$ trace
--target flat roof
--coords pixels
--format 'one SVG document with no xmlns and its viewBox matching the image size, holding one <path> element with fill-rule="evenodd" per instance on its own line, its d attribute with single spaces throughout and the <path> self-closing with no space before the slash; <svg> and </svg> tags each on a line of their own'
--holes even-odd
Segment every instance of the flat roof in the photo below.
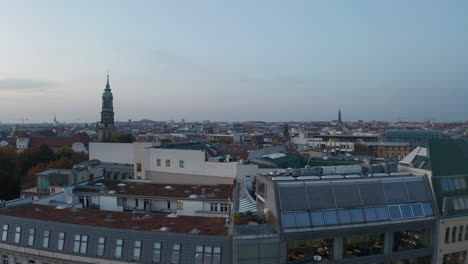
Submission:
<svg viewBox="0 0 468 264">
<path fill-rule="evenodd" d="M 411 144 L 407 142 L 360 142 L 356 144 L 358 144 L 370 146 L 408 146 Z"/>
<path fill-rule="evenodd" d="M 0 215 L 10 216 L 45 221 L 90 226 L 147 231 L 163 232 L 160 228 L 165 227 L 170 228 L 164 232 L 172 233 L 183 233 L 188 234 L 196 228 L 199 232 L 198 235 L 226 236 L 228 233 L 227 228 L 224 227 L 225 219 L 218 217 L 182 216 L 172 217 L 168 217 L 164 215 L 156 214 L 149 214 L 151 218 L 142 218 L 147 213 L 134 213 L 140 219 L 133 219 L 133 212 L 119 212 L 90 209 L 79 209 L 75 211 L 69 208 L 59 209 L 53 206 L 32 204 L 5 209 L 0 209 Z M 112 220 L 107 220 L 111 217 Z"/>
<path fill-rule="evenodd" d="M 81 192 L 100 193 L 100 189 L 101 183 L 107 187 L 107 192 L 101 194 L 117 195 L 140 196 L 167 197 L 182 198 L 189 198 L 190 195 L 197 195 L 197 198 L 191 198 L 194 199 L 221 199 L 226 200 L 232 198 L 234 184 L 202 185 L 163 184 L 142 182 L 111 180 L 99 180 L 86 185 L 77 187 L 74 191 L 77 192 Z M 112 190 L 116 193 L 107 193 Z M 118 184 L 125 184 L 125 186 L 121 186 Z"/>
</svg>

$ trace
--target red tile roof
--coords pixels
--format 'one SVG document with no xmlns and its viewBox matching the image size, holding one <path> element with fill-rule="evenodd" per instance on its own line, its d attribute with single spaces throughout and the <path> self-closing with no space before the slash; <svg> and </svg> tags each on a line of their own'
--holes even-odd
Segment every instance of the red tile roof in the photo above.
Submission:
<svg viewBox="0 0 468 264">
<path fill-rule="evenodd" d="M 84 144 L 89 144 L 91 141 L 90 137 L 85 133 L 80 133 L 76 134 L 72 137 L 35 137 L 31 138 L 31 140 L 29 144 L 30 147 L 34 147 L 39 146 L 42 144 L 46 144 L 50 146 L 51 147 L 58 147 L 67 146 L 71 147 L 73 143 L 80 142 Z"/>
<path fill-rule="evenodd" d="M 189 233 L 195 228 L 199 231 L 199 235 L 227 236 L 227 230 L 224 226 L 225 219 L 217 217 L 181 216 L 175 217 L 168 217 L 164 215 L 154 214 L 150 214 L 152 218 L 142 219 L 145 213 L 136 213 L 135 215 L 139 217 L 137 220 L 133 219 L 133 213 L 129 212 L 118 212 L 89 209 L 79 209 L 76 212 L 68 208 L 64 209 L 58 209 L 52 206 L 30 204 L 28 205 L 0 210 L 0 215 L 14 216 L 15 217 L 62 223 L 122 229 L 126 229 L 163 232 L 158 230 L 163 227 L 170 228 L 165 232 L 182 233 Z M 112 221 L 105 220 L 111 215 Z"/>
<path fill-rule="evenodd" d="M 145 196 L 164 197 L 183 198 L 187 198 L 194 193 L 200 197 L 203 193 L 207 196 L 202 199 L 231 199 L 233 191 L 234 185 L 225 184 L 213 185 L 192 185 L 170 184 L 164 184 L 133 182 L 126 182 L 115 180 L 100 180 L 100 181 L 87 185 L 97 187 L 96 183 L 102 183 L 106 186 L 108 190 L 115 190 L 117 195 Z M 88 189 L 84 188 L 76 188 L 74 192 L 99 192 L 98 188 L 94 189 Z M 124 188 L 117 185 L 121 183 L 126 183 Z M 174 187 L 170 190 L 165 188 L 168 186 Z"/>
</svg>

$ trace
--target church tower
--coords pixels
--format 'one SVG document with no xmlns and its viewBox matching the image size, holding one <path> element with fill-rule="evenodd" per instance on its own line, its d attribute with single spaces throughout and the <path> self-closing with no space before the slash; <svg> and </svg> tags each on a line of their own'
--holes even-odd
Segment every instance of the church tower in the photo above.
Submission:
<svg viewBox="0 0 468 264">
<path fill-rule="evenodd" d="M 107 81 L 106 86 L 104 92 L 102 96 L 102 102 L 101 121 L 99 125 L 98 135 L 99 141 L 103 142 L 108 142 L 112 138 L 114 126 L 114 122 L 113 99 L 113 95 L 110 88 L 109 75 L 107 75 Z"/>
<path fill-rule="evenodd" d="M 338 121 L 337 119 L 338 123 L 342 123 L 341 109 L 339 109 L 338 116 Z"/>
</svg>

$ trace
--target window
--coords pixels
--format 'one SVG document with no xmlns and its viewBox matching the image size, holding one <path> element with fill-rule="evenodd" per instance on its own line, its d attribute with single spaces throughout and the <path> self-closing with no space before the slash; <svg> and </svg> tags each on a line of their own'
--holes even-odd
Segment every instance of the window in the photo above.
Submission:
<svg viewBox="0 0 468 264">
<path fill-rule="evenodd" d="M 118 239 L 117 241 L 116 239 L 115 255 L 116 258 L 120 258 L 122 257 L 123 245 L 123 241 L 122 239 Z"/>
<path fill-rule="evenodd" d="M 374 235 L 356 235 L 352 236 L 344 237 L 344 245 L 343 249 L 344 253 L 344 258 L 350 258 L 368 256 L 382 254 L 384 246 L 384 234 L 376 234 Z"/>
<path fill-rule="evenodd" d="M 394 232 L 393 247 L 394 252 L 400 252 L 428 247 L 429 243 L 429 239 L 430 235 L 428 230 L 424 229 L 420 230 L 414 230 L 398 232 Z"/>
<path fill-rule="evenodd" d="M 210 203 L 210 211 L 218 211 L 218 204 L 216 203 Z"/>
<path fill-rule="evenodd" d="M 195 260 L 195 264 L 203 264 L 203 246 L 196 246 Z"/>
<path fill-rule="evenodd" d="M 42 247 L 44 248 L 48 248 L 49 246 L 49 241 L 50 231 L 44 231 L 43 236 L 43 240 Z"/>
<path fill-rule="evenodd" d="M 453 227 L 452 232 L 452 242 L 456 242 L 457 234 L 457 227 Z"/>
<path fill-rule="evenodd" d="M 324 220 L 323 213 L 322 211 L 318 211 L 316 212 L 312 212 L 310 213 L 312 222 L 312 226 L 321 226 L 325 224 Z"/>
<path fill-rule="evenodd" d="M 177 200 L 177 210 L 183 210 L 183 200 Z"/>
<path fill-rule="evenodd" d="M 8 230 L 9 226 L 7 225 L 3 225 L 2 237 L 2 241 L 7 241 L 8 235 Z"/>
<path fill-rule="evenodd" d="M 29 246 L 33 246 L 34 244 L 35 234 L 35 230 L 34 228 L 30 228 L 29 230 L 28 243 Z"/>
<path fill-rule="evenodd" d="M 433 215 L 433 211 L 431 203 L 427 202 L 422 204 L 424 211 L 425 216 L 431 216 Z"/>
<path fill-rule="evenodd" d="M 465 228 L 465 241 L 468 241 L 468 224 Z"/>
<path fill-rule="evenodd" d="M 424 213 L 423 208 L 421 203 L 415 203 L 417 204 L 412 204 L 412 208 L 414 215 L 414 217 L 424 217 Z"/>
<path fill-rule="evenodd" d="M 445 233 L 445 242 L 446 244 L 450 242 L 450 229 L 451 228 L 447 227 Z"/>
<path fill-rule="evenodd" d="M 158 264 L 161 260 L 161 243 L 159 242 L 155 242 L 153 246 L 153 262 L 158 262 Z"/>
<path fill-rule="evenodd" d="M 159 166 L 161 166 L 161 159 L 157 159 L 156 161 L 156 165 Z"/>
<path fill-rule="evenodd" d="M 100 256 L 104 256 L 105 244 L 105 237 L 99 237 L 98 240 L 97 255 Z"/>
<path fill-rule="evenodd" d="M 59 250 L 63 250 L 64 248 L 64 244 L 65 234 L 64 232 L 60 232 L 58 236 L 58 242 L 57 249 Z"/>
<path fill-rule="evenodd" d="M 75 235 L 75 236 L 73 252 L 78 253 L 78 252 L 84 254 L 85 254 L 87 250 L 87 246 L 88 236 L 86 235 L 82 235 L 79 234 Z"/>
<path fill-rule="evenodd" d="M 227 203 L 221 203 L 220 206 L 220 211 L 223 212 L 228 212 L 228 208 L 229 208 Z"/>
<path fill-rule="evenodd" d="M 404 205 L 400 205 L 400 208 L 402 213 L 402 217 L 405 218 L 411 218 L 413 217 L 413 213 L 410 205 L 408 204 L 402 204 Z"/>
<path fill-rule="evenodd" d="M 174 244 L 172 249 L 171 264 L 179 264 L 180 258 L 180 244 Z"/>
<path fill-rule="evenodd" d="M 343 209 L 342 210 L 338 210 L 339 223 L 342 224 L 347 224 L 351 223 L 351 217 L 349 211 L 350 210 Z"/>
<path fill-rule="evenodd" d="M 137 172 L 141 172 L 142 168 L 141 163 L 137 163 Z"/>
<path fill-rule="evenodd" d="M 125 198 L 117 197 L 117 206 L 126 206 L 126 204 L 127 198 Z"/>
<path fill-rule="evenodd" d="M 314 240 L 291 240 L 287 242 L 288 261 L 292 261 L 297 260 L 295 261 L 305 258 L 313 258 L 314 255 L 319 255 L 324 258 L 333 258 L 333 239 L 318 239 Z M 274 247 L 269 249 L 271 251 L 279 251 Z"/>
<path fill-rule="evenodd" d="M 295 215 L 296 221 L 296 225 L 298 228 L 303 227 L 308 227 L 311 225 L 310 221 L 310 217 L 308 212 L 296 212 Z"/>
<path fill-rule="evenodd" d="M 180 160 L 179 162 L 179 166 L 180 168 L 184 168 L 184 160 Z"/>
<path fill-rule="evenodd" d="M 165 163 L 166 163 L 166 167 L 170 167 L 171 165 L 171 161 L 170 160 L 166 160 Z"/>
<path fill-rule="evenodd" d="M 18 243 L 16 244 L 20 243 L 21 231 L 21 226 L 20 228 L 19 226 L 15 228 L 15 232 L 14 243 Z"/>
<path fill-rule="evenodd" d="M 213 255 L 212 264 L 220 264 L 221 262 L 221 247 L 214 247 L 213 251 Z"/>
<path fill-rule="evenodd" d="M 9 264 L 9 257 L 7 255 L 3 255 L 2 258 L 2 264 Z"/>
<path fill-rule="evenodd" d="M 458 241 L 463 241 L 463 235 L 464 227 L 462 226 L 459 227 Z"/>
<path fill-rule="evenodd" d="M 400 206 L 398 205 L 391 205 L 387 207 L 389 208 L 388 209 L 390 214 L 390 218 L 393 220 L 397 219 L 401 219 L 402 217 L 401 211 L 400 210 Z"/>
<path fill-rule="evenodd" d="M 139 260 L 141 256 L 141 251 L 142 241 L 134 241 L 134 245 L 133 258 L 135 260 Z"/>
<path fill-rule="evenodd" d="M 325 223 L 325 224 L 329 225 L 333 225 L 338 224 L 338 219 L 337 217 L 336 210 L 326 210 L 328 211 L 324 211 Z"/>
<path fill-rule="evenodd" d="M 282 213 L 282 217 L 283 225 L 284 228 L 295 228 L 296 226 L 295 217 L 295 213 L 291 212 L 292 213 Z"/>
<path fill-rule="evenodd" d="M 461 252 L 452 253 L 443 255 L 443 264 L 464 264 L 466 259 L 467 252 L 465 251 L 459 251 Z"/>
<path fill-rule="evenodd" d="M 351 215 L 351 220 L 353 223 L 357 223 L 364 222 L 364 218 L 363 211 L 362 209 L 351 209 L 349 210 Z"/>
</svg>

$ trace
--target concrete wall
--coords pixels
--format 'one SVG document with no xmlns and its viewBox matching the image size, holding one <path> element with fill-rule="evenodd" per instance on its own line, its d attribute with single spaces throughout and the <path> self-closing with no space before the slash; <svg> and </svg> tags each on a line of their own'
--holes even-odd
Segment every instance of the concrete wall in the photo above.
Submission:
<svg viewBox="0 0 468 264">
<path fill-rule="evenodd" d="M 89 160 L 96 159 L 105 162 L 123 163 L 127 163 L 134 164 L 134 158 L 133 143 L 101 143 L 91 142 L 89 145 Z"/>
<path fill-rule="evenodd" d="M 443 264 L 443 256 L 446 254 L 454 253 L 468 250 L 468 240 L 465 239 L 468 226 L 468 216 L 464 216 L 462 217 L 458 217 L 441 219 L 439 220 L 438 241 L 437 259 L 436 264 Z M 447 228 L 449 228 L 449 241 L 447 244 L 445 241 L 445 237 Z M 455 242 L 453 242 L 453 229 L 456 228 L 455 237 Z M 463 229 L 461 236 L 461 242 L 459 239 L 460 230 L 461 226 Z M 463 263 L 468 264 L 468 256 Z"/>
</svg>

